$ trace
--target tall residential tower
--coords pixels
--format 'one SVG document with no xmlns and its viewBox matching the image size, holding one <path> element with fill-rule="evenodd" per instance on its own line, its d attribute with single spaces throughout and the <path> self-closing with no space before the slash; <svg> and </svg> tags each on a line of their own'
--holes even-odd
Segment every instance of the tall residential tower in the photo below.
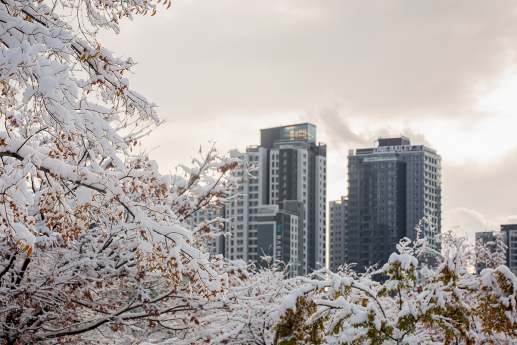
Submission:
<svg viewBox="0 0 517 345">
<path fill-rule="evenodd" d="M 423 236 L 428 238 L 431 246 L 435 246 L 434 236 L 441 231 L 441 157 L 434 150 L 422 145 L 411 145 L 409 137 L 380 138 L 372 148 L 351 150 L 348 157 L 349 209 L 347 248 L 347 263 L 357 263 L 357 271 L 362 272 L 364 268 L 377 263 L 381 265 L 387 262 L 390 254 L 396 251 L 396 245 L 401 238 L 415 239 L 416 233 L 415 227 L 424 216 L 430 217 L 433 226 L 424 225 Z M 424 263 L 432 259 L 424 258 Z"/>
<path fill-rule="evenodd" d="M 502 233 L 506 234 L 507 242 L 506 241 L 507 249 L 507 265 L 514 274 L 517 274 L 517 224 L 502 224 L 500 229 Z"/>
<path fill-rule="evenodd" d="M 227 208 L 227 215 L 233 218 L 228 227 L 235 234 L 231 240 L 227 241 L 226 256 L 252 260 L 258 260 L 263 251 L 267 254 L 272 248 L 263 248 L 259 243 L 270 243 L 260 240 L 261 236 L 270 236 L 269 232 L 264 234 L 259 223 L 269 218 L 261 215 L 262 212 L 280 214 L 290 213 L 299 217 L 290 219 L 297 224 L 289 232 L 289 241 L 297 241 L 297 244 L 283 245 L 291 250 L 291 261 L 296 265 L 298 274 L 308 274 L 311 270 L 319 268 L 318 263 L 326 266 L 326 145 L 316 142 L 316 126 L 308 123 L 261 129 L 261 146 L 249 146 L 245 152 L 233 151 L 232 154 L 258 166 L 258 170 L 254 171 L 255 177 L 246 184 L 242 184 L 240 193 L 247 194 L 238 202 L 232 202 Z M 263 208 L 262 205 L 279 205 L 279 208 Z M 287 241 L 286 236 L 282 235 L 283 241 Z"/>
<path fill-rule="evenodd" d="M 348 211 L 348 198 L 342 195 L 341 200 L 329 201 L 329 270 L 336 272 L 340 266 L 346 262 L 347 245 L 346 247 L 347 239 Z"/>
</svg>

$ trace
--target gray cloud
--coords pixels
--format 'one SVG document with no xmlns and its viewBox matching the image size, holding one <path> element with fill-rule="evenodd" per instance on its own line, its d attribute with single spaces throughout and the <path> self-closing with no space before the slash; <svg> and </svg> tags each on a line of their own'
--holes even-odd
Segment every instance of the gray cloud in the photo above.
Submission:
<svg viewBox="0 0 517 345">
<path fill-rule="evenodd" d="M 100 40 L 118 56 L 130 56 L 139 63 L 130 79 L 131 86 L 159 105 L 160 116 L 171 120 L 145 141 L 146 146 L 162 145 L 152 153 L 165 172 L 185 161 L 211 138 L 224 150 L 259 143 L 259 128 L 310 120 L 318 126 L 318 137 L 329 145 L 329 197 L 334 198 L 346 193 L 346 158 L 348 149 L 371 146 L 379 136 L 403 134 L 411 138 L 413 143 L 436 147 L 428 138 L 437 136 L 417 126 L 420 121 L 434 119 L 446 125 L 451 120 L 462 120 L 461 133 L 469 133 L 492 114 L 475 108 L 479 97 L 494 87 L 511 67 L 516 66 L 517 28 L 517 3 L 510 0 L 491 2 L 479 0 L 438 0 L 434 1 L 390 0 L 357 1 L 337 0 L 279 0 L 249 1 L 231 0 L 175 2 L 167 12 L 160 5 L 158 15 L 123 22 L 121 35 L 101 34 Z M 493 222 L 515 214 L 515 151 L 504 159 L 486 167 L 479 161 L 444 166 L 444 210 L 473 210 Z M 374 126 L 359 132 L 351 125 L 358 119 L 370 121 Z M 514 138 L 508 138 L 508 147 L 515 147 Z M 442 137 L 442 143 L 454 140 Z"/>
<path fill-rule="evenodd" d="M 490 164 L 482 164 L 474 162 L 470 162 L 457 166 L 448 165 L 443 167 L 443 204 L 445 209 L 449 209 L 460 205 L 465 208 L 475 210 L 481 213 L 489 220 L 499 223 L 507 221 L 514 222 L 517 215 L 517 165 L 517 150 L 511 152 L 498 161 L 493 162 Z"/>
<path fill-rule="evenodd" d="M 277 1 L 243 2 L 235 0 L 225 0 L 216 2 L 196 1 L 174 4 L 170 11 L 160 10 L 157 16 L 125 25 L 120 36 L 103 38 L 120 54 L 130 55 L 140 62 L 133 83 L 143 87 L 159 101 L 165 116 L 174 117 L 188 115 L 205 118 L 227 113 L 239 113 L 243 116 L 321 106 L 321 101 L 339 102 L 355 115 L 379 116 L 449 116 L 476 116 L 468 110 L 479 91 L 488 87 L 515 62 L 514 48 L 517 42 L 517 3 L 510 1 L 487 3 L 483 1 L 382 1 L 360 2 L 333 0 L 315 2 L 309 1 Z"/>
<path fill-rule="evenodd" d="M 381 137 L 391 137 L 403 135 L 411 139 L 412 143 L 419 145 L 433 146 L 427 139 L 424 134 L 412 128 L 410 123 L 407 119 L 402 128 L 396 128 L 387 124 L 381 128 L 373 130 L 369 130 L 363 133 L 357 133 L 352 129 L 348 119 L 353 117 L 349 111 L 341 111 L 338 105 L 332 106 L 306 112 L 301 118 L 302 120 L 319 124 L 319 130 L 326 139 L 331 141 L 329 143 L 331 147 L 348 151 L 349 149 L 373 147 L 375 141 Z"/>
</svg>

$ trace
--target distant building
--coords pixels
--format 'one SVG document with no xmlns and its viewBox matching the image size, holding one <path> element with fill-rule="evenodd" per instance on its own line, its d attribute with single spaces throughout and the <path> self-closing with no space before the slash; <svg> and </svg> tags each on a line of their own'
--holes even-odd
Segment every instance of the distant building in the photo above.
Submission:
<svg viewBox="0 0 517 345">
<path fill-rule="evenodd" d="M 476 240 L 476 244 L 479 240 L 483 240 L 483 243 L 486 244 L 492 242 L 494 244 L 489 246 L 490 252 L 494 254 L 497 250 L 497 246 L 495 244 L 496 241 L 498 236 L 501 236 L 501 241 L 508 247 L 508 240 L 507 233 L 503 231 L 499 232 L 487 231 L 482 232 L 476 232 L 475 236 Z M 476 262 L 476 272 L 479 274 L 482 270 L 486 268 L 485 264 L 481 262 Z M 509 254 L 507 250 L 506 256 Z"/>
<path fill-rule="evenodd" d="M 476 243 L 479 239 L 483 239 L 483 243 L 495 242 L 499 234 L 503 243 L 507 246 L 506 253 L 506 264 L 514 274 L 517 274 L 517 224 L 502 224 L 500 227 L 500 232 L 476 232 Z M 478 273 L 486 267 L 483 263 L 476 263 L 476 272 Z M 491 252 L 495 253 L 497 249 L 495 244 L 489 247 Z"/>
<path fill-rule="evenodd" d="M 261 129 L 261 147 L 269 150 L 269 179 L 270 183 L 268 196 L 270 205 L 284 200 L 299 201 L 305 205 L 305 214 L 303 234 L 303 257 L 301 258 L 303 274 L 307 274 L 314 270 L 326 265 L 326 180 L 326 145 L 317 142 L 316 131 L 316 126 L 309 123 Z"/>
<path fill-rule="evenodd" d="M 436 248 L 434 236 L 441 232 L 441 156 L 434 150 L 423 145 L 412 145 L 409 138 L 399 137 L 397 138 L 379 138 L 374 148 L 351 150 L 348 157 L 348 173 L 349 189 L 348 198 L 347 259 L 347 263 L 357 263 L 357 272 L 363 272 L 366 267 L 375 264 L 382 265 L 387 262 L 390 254 L 396 251 L 396 244 L 404 237 L 414 240 L 416 236 L 415 228 L 424 216 L 431 217 L 432 227 L 425 226 L 422 235 L 429 239 L 430 246 Z M 429 257 L 420 260 L 423 265 L 433 260 Z"/>
<path fill-rule="evenodd" d="M 207 209 L 201 209 L 195 212 L 189 217 L 185 221 L 191 229 L 195 226 L 199 226 L 204 222 L 213 220 L 218 217 L 225 218 L 225 209 L 223 206 L 221 210 Z M 213 257 L 220 254 L 225 255 L 226 239 L 224 236 L 219 236 L 214 240 L 210 241 L 207 245 L 208 245 L 211 257 Z M 222 228 L 220 231 L 221 235 L 226 232 L 226 226 L 225 222 L 221 222 Z"/>
<path fill-rule="evenodd" d="M 230 202 L 227 206 L 227 217 L 231 219 L 226 228 L 232 233 L 232 238 L 226 241 L 225 256 L 231 259 L 240 259 L 260 262 L 261 249 L 267 249 L 260 245 L 262 234 L 260 226 L 263 218 L 259 212 L 264 211 L 263 205 L 279 205 L 277 214 L 294 213 L 303 218 L 298 220 L 300 234 L 295 236 L 300 243 L 291 249 L 296 251 L 293 258 L 300 275 L 304 275 L 319 267 L 317 263 L 326 266 L 326 145 L 316 141 L 316 126 L 308 123 L 261 129 L 261 146 L 248 146 L 245 152 L 237 150 L 230 151 L 231 156 L 240 158 L 249 165 L 258 165 L 258 170 L 253 171 L 253 178 L 249 178 L 239 186 L 235 193 L 241 194 L 238 200 Z M 302 205 L 303 212 L 292 211 Z M 270 236 L 268 231 L 264 236 Z"/>
<path fill-rule="evenodd" d="M 244 152 L 237 150 L 230 151 L 230 156 L 235 157 L 240 159 L 249 166 L 257 166 L 257 169 L 251 172 L 252 176 L 241 181 L 238 187 L 233 193 L 240 196 L 226 205 L 226 216 L 229 220 L 226 225 L 227 232 L 231 232 L 231 238 L 227 238 L 225 248 L 224 256 L 229 259 L 233 260 L 240 259 L 246 261 L 250 260 L 259 262 L 261 254 L 258 250 L 257 245 L 257 231 L 255 221 L 259 210 L 259 206 L 267 204 L 268 179 L 267 150 L 263 148 L 255 147 L 250 147 Z M 235 172 L 242 177 L 242 172 Z"/>
<path fill-rule="evenodd" d="M 507 241 L 506 245 L 508 246 L 507 253 L 507 265 L 514 274 L 517 274 L 517 224 L 502 224 L 500 228 L 502 232 L 506 233 Z"/>
<path fill-rule="evenodd" d="M 342 195 L 341 200 L 329 201 L 329 268 L 331 271 L 336 272 L 340 266 L 346 262 L 347 240 L 348 205 L 348 198 Z"/>
<path fill-rule="evenodd" d="M 257 230 L 257 239 L 255 240 L 259 256 L 266 255 L 278 260 L 291 264 L 290 277 L 300 275 L 300 259 L 299 254 L 300 246 L 303 242 L 299 240 L 303 237 L 303 204 L 296 201 L 288 201 L 275 205 L 265 205 L 259 206 L 256 219 L 251 223 L 251 227 Z M 259 260 L 258 264 L 262 264 Z"/>
</svg>

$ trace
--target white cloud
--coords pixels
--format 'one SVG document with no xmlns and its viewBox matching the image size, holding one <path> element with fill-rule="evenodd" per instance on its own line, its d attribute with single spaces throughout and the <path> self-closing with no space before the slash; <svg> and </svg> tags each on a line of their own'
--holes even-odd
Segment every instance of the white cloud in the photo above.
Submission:
<svg viewBox="0 0 517 345">
<path fill-rule="evenodd" d="M 513 215 L 509 217 L 508 217 L 504 223 L 507 224 L 517 224 L 517 215 Z"/>
<path fill-rule="evenodd" d="M 500 224 L 495 222 L 486 220 L 484 216 L 479 212 L 475 210 L 462 207 L 455 207 L 444 212 L 442 218 L 442 232 L 452 230 L 459 234 L 468 236 L 469 240 L 473 243 L 475 242 L 475 233 L 485 231 L 498 231 L 500 228 Z"/>
</svg>

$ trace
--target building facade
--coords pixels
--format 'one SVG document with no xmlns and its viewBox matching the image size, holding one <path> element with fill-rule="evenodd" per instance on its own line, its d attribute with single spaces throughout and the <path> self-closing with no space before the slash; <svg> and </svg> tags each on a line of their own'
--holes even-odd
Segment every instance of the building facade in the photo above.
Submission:
<svg viewBox="0 0 517 345">
<path fill-rule="evenodd" d="M 217 218 L 221 218 L 225 216 L 225 206 L 221 210 L 209 209 L 201 209 L 195 212 L 189 217 L 185 221 L 189 229 L 193 230 L 197 226 L 202 226 L 202 222 L 206 222 L 210 223 Z M 226 237 L 222 236 L 218 236 L 216 239 L 212 240 L 207 244 L 209 251 L 210 255 L 212 258 L 220 254 L 224 255 L 226 246 Z M 226 231 L 226 226 L 225 222 L 221 222 L 222 228 L 217 231 L 220 234 L 224 234 Z"/>
<path fill-rule="evenodd" d="M 380 138 L 372 148 L 350 150 L 348 158 L 348 206 L 347 253 L 346 263 L 357 263 L 357 272 L 363 272 L 366 267 L 375 264 L 383 265 L 392 253 L 396 251 L 396 244 L 404 237 L 414 240 L 417 233 L 415 228 L 424 216 L 431 218 L 431 225 L 424 225 L 422 236 L 428 238 L 431 246 L 436 247 L 434 236 L 441 231 L 441 158 L 436 151 L 423 145 L 411 145 L 409 137 L 398 138 Z M 424 264 L 432 259 L 427 257 L 422 260 Z"/>
<path fill-rule="evenodd" d="M 226 241 L 224 256 L 229 259 L 233 260 L 240 259 L 246 261 L 250 260 L 255 261 L 259 260 L 260 256 L 257 245 L 257 236 L 256 221 L 260 206 L 267 204 L 267 191 L 268 187 L 267 172 L 267 150 L 257 147 L 248 147 L 244 153 L 238 150 L 231 150 L 229 156 L 239 158 L 245 164 L 252 168 L 251 175 L 243 178 L 240 182 L 238 187 L 233 193 L 239 196 L 226 205 L 226 216 L 228 220 L 226 228 L 231 235 Z M 234 173 L 242 177 L 243 172 L 239 171 Z"/>
<path fill-rule="evenodd" d="M 299 245 L 303 242 L 298 240 L 303 236 L 302 230 L 303 228 L 303 206 L 300 202 L 294 201 L 289 201 L 273 205 L 264 205 L 259 208 L 257 217 L 252 226 L 256 230 L 256 234 L 255 238 L 259 254 L 259 257 L 265 255 L 281 261 L 290 264 L 290 276 L 293 277 L 304 273 L 301 271 Z M 256 264 L 263 265 L 264 263 L 259 260 Z"/>
<path fill-rule="evenodd" d="M 291 212 L 287 207 L 294 207 L 292 203 L 284 203 L 288 201 L 296 201 L 303 205 L 303 211 L 299 220 L 300 228 L 299 244 L 297 248 L 299 274 L 305 274 L 326 264 L 326 145 L 316 142 L 316 126 L 308 123 L 301 124 L 263 129 L 261 129 L 261 145 L 248 147 L 245 152 L 235 150 L 230 153 L 235 157 L 239 157 L 250 165 L 254 165 L 258 168 L 253 171 L 254 177 L 240 186 L 237 193 L 241 194 L 239 201 L 231 202 L 227 207 L 227 217 L 231 218 L 228 228 L 234 236 L 227 243 L 225 257 L 259 261 L 260 255 L 257 244 L 261 235 L 259 228 L 259 210 L 261 205 L 286 205 L 281 210 Z"/>
<path fill-rule="evenodd" d="M 476 232 L 476 244 L 481 238 L 485 244 L 492 242 L 493 244 L 489 246 L 491 252 L 495 253 L 498 249 L 495 244 L 498 236 L 500 236 L 501 240 L 507 247 L 505 255 L 506 257 L 506 266 L 515 274 L 517 274 L 517 224 L 502 224 L 500 228 L 500 232 L 484 231 L 486 232 Z M 479 273 L 487 266 L 483 263 L 480 262 L 476 263 L 476 272 Z"/>
<path fill-rule="evenodd" d="M 507 265 L 513 273 L 517 275 L 517 224 L 501 224 L 501 232 L 506 234 L 507 242 L 506 241 L 507 249 Z"/>
<path fill-rule="evenodd" d="M 508 240 L 507 233 L 502 231 L 501 232 L 485 231 L 483 232 L 476 232 L 475 236 L 476 244 L 480 240 L 482 240 L 484 244 L 490 244 L 489 247 L 491 253 L 495 253 L 498 249 L 496 245 L 496 241 L 499 235 L 501 237 L 501 241 L 506 245 L 508 245 Z M 486 268 L 485 263 L 480 262 L 476 262 L 476 272 L 479 274 L 482 270 Z M 507 251 L 506 255 L 509 253 Z"/>
<path fill-rule="evenodd" d="M 348 212 L 348 199 L 346 196 L 342 196 L 340 200 L 332 201 L 329 202 L 329 269 L 334 272 L 336 272 L 340 266 L 346 262 L 347 252 L 347 234 Z"/>
</svg>

